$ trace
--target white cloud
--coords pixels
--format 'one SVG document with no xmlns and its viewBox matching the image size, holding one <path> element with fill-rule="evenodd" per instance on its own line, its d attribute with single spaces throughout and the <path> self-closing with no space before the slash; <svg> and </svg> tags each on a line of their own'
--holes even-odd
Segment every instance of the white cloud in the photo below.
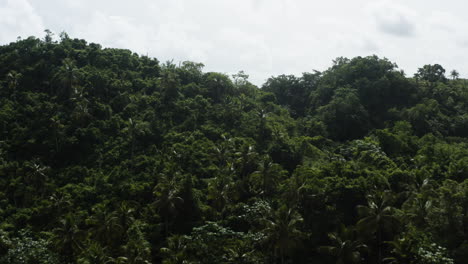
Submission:
<svg viewBox="0 0 468 264">
<path fill-rule="evenodd" d="M 370 4 L 368 8 L 369 8 L 371 14 L 374 18 L 377 26 L 379 30 L 385 33 L 397 36 L 404 37 L 411 37 L 415 35 L 416 27 L 416 17 L 415 13 L 406 7 L 397 3 L 396 1 L 389 1 L 385 0 L 383 1 L 378 1 Z"/>
<path fill-rule="evenodd" d="M 455 0 L 442 6 L 435 0 L 394 1 L 382 0 L 357 0 L 349 1 L 337 0 L 321 1 L 299 0 L 241 0 L 237 1 L 221 0 L 136 0 L 132 1 L 90 0 L 0 0 L 0 44 L 14 41 L 19 34 L 24 37 L 33 34 L 42 38 L 44 29 L 48 28 L 57 33 L 64 30 L 72 37 L 84 38 L 89 41 L 100 43 L 107 47 L 126 48 L 141 54 L 156 57 L 161 61 L 172 60 L 177 61 L 190 60 L 204 63 L 207 71 L 218 71 L 231 74 L 243 69 L 250 75 L 253 82 L 260 85 L 270 76 L 280 74 L 298 74 L 315 69 L 323 70 L 330 66 L 333 59 L 339 56 L 353 57 L 375 54 L 389 58 L 410 73 L 427 63 L 439 63 L 449 68 L 457 68 L 461 73 L 468 72 L 468 66 L 463 63 L 468 60 L 468 38 L 465 33 L 468 29 L 468 21 L 463 12 L 468 6 L 464 1 Z"/>
<path fill-rule="evenodd" d="M 6 43 L 15 41 L 18 36 L 27 37 L 33 35 L 43 35 L 44 27 L 42 20 L 31 5 L 27 0 L 0 0 L 0 43 Z"/>
</svg>

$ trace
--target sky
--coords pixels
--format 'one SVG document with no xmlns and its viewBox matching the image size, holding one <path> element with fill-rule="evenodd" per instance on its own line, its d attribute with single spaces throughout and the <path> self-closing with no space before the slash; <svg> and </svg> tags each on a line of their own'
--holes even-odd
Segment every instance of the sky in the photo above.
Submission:
<svg viewBox="0 0 468 264">
<path fill-rule="evenodd" d="M 459 71 L 461 77 L 468 77 L 468 17 L 465 13 L 468 8 L 468 2 L 455 0 L 438 1 L 430 0 L 237 0 L 59 0 L 0 0 L 0 45 L 6 44 L 29 36 L 44 37 L 44 30 L 49 29 L 57 35 L 64 30 L 71 38 L 80 38 L 108 47 L 129 49 L 140 54 L 155 57 L 162 62 L 172 60 L 176 63 L 187 60 L 204 63 L 205 70 L 233 74 L 241 70 L 250 75 L 250 81 L 257 85 L 263 84 L 267 78 L 281 74 L 292 74 L 299 75 L 303 72 L 322 71 L 330 67 L 334 58 L 376 55 L 390 59 L 410 76 L 425 64 L 441 64 L 448 72 L 453 69 Z"/>
</svg>

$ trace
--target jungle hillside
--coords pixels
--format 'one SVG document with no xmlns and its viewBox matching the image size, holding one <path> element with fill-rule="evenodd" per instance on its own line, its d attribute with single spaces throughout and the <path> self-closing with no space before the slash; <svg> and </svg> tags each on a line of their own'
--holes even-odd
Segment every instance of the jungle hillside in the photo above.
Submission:
<svg viewBox="0 0 468 264">
<path fill-rule="evenodd" d="M 301 76 L 287 75 L 272 76 L 260 87 L 253 85 L 243 70 L 234 75 L 204 71 L 204 64 L 195 62 L 164 62 L 123 49 L 106 48 L 62 33 L 56 41 L 49 31 L 45 37 L 20 39 L 0 47 L 0 264 L 44 263 L 115 264 L 249 263 L 398 264 L 463 264 L 468 260 L 468 84 L 456 70 L 447 70 L 438 64 L 421 65 L 416 74 L 408 76 L 388 59 L 375 56 L 334 59 L 327 70 L 304 72 Z"/>
</svg>

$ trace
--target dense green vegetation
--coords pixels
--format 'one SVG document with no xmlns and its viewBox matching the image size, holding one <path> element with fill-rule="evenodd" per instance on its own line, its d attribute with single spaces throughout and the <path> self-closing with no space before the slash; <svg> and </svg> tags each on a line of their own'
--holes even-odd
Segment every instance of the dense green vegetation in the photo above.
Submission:
<svg viewBox="0 0 468 264">
<path fill-rule="evenodd" d="M 127 50 L 106 48 L 61 34 L 60 41 L 53 41 L 50 31 L 43 40 L 32 37 L 0 46 L 0 263 L 361 263 L 411 263 L 426 264 L 465 263 L 468 258 L 468 88 L 455 70 L 447 78 L 441 65 L 423 65 L 414 77 L 408 77 L 392 62 L 377 57 L 337 58 L 328 70 L 295 76 L 283 75 L 270 78 L 260 89 L 252 85 L 243 71 L 231 77 L 221 73 L 203 71 L 203 64 L 188 62 L 176 64 L 138 55 Z"/>
</svg>

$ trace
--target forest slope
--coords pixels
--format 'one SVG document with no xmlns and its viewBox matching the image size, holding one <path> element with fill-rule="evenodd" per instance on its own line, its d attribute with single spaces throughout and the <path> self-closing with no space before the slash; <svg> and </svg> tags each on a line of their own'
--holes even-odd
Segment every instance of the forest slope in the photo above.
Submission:
<svg viewBox="0 0 468 264">
<path fill-rule="evenodd" d="M 448 79 L 441 65 L 423 65 L 414 77 L 407 77 L 394 63 L 376 56 L 336 59 L 327 71 L 271 77 L 260 89 L 251 84 L 243 72 L 231 76 L 214 72 L 203 72 L 203 64 L 192 62 L 166 63 L 125 50 L 107 48 L 62 34 L 60 41 L 30 37 L 0 47 L 0 263 L 422 263 L 466 263 L 468 256 L 468 87 L 455 70 Z"/>
</svg>

